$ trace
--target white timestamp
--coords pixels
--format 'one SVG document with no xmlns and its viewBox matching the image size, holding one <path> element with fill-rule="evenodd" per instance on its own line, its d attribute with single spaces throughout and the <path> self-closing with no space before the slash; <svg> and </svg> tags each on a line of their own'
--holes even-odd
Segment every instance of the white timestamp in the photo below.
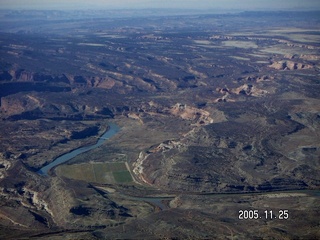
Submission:
<svg viewBox="0 0 320 240">
<path fill-rule="evenodd" d="M 238 218 L 241 220 L 263 219 L 268 220 L 278 219 L 281 220 L 285 220 L 289 219 L 289 210 L 275 210 L 277 211 L 271 210 L 266 210 L 262 211 L 256 210 L 250 209 L 252 210 L 239 210 Z"/>
</svg>

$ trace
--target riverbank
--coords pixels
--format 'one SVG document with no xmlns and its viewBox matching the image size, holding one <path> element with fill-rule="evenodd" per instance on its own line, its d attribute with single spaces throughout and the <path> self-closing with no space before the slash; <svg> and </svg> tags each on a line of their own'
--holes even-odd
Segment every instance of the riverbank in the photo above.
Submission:
<svg viewBox="0 0 320 240">
<path fill-rule="evenodd" d="M 117 125 L 113 123 L 109 123 L 109 128 L 99 137 L 97 142 L 93 145 L 83 146 L 79 148 L 73 150 L 60 156 L 47 165 L 43 167 L 37 172 L 41 175 L 47 175 L 50 170 L 58 165 L 62 164 L 83 153 L 91 150 L 96 148 L 100 146 L 107 140 L 117 133 L 120 129 Z"/>
</svg>

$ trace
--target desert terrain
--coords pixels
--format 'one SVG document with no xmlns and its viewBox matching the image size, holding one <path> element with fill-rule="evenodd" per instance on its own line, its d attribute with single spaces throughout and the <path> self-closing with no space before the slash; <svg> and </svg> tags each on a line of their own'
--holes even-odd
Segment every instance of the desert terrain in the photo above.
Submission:
<svg viewBox="0 0 320 240">
<path fill-rule="evenodd" d="M 115 11 L 68 12 L 58 11 L 0 11 L 0 239 L 316 239 L 320 238 L 320 30 L 320 12 L 245 12 L 228 14 L 156 15 L 128 15 Z M 50 169 L 46 175 L 38 171 L 73 150 L 93 145 L 102 139 L 103 143 Z M 120 129 L 109 137 L 101 137 L 114 124 Z M 258 215 L 240 216 L 242 211 L 257 211 Z"/>
</svg>

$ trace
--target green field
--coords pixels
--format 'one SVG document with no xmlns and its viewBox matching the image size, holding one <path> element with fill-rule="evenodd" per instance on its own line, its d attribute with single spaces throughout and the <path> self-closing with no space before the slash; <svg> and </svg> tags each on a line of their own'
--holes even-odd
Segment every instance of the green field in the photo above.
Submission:
<svg viewBox="0 0 320 240">
<path fill-rule="evenodd" d="M 115 171 L 117 172 L 113 172 L 114 180 L 115 178 L 116 182 L 121 183 L 127 183 L 132 181 L 132 179 L 131 174 L 127 171 Z"/>
<path fill-rule="evenodd" d="M 124 162 L 108 162 L 104 163 L 90 163 L 67 165 L 61 165 L 56 168 L 56 172 L 58 176 L 90 182 L 102 183 L 103 184 L 109 183 L 113 184 L 118 183 L 130 183 L 133 181 L 131 175 L 126 166 Z"/>
</svg>

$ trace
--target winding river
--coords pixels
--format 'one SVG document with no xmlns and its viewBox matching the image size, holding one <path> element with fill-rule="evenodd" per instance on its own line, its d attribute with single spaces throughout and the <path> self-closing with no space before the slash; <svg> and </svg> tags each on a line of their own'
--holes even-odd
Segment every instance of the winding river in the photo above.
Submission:
<svg viewBox="0 0 320 240">
<path fill-rule="evenodd" d="M 109 123 L 109 128 L 99 139 L 96 144 L 79 148 L 60 156 L 54 160 L 54 161 L 40 169 L 37 173 L 41 175 L 48 175 L 48 171 L 54 167 L 61 164 L 66 162 L 75 157 L 85 152 L 89 151 L 98 147 L 102 145 L 104 141 L 110 138 L 117 133 L 120 129 L 117 125 L 113 123 Z"/>
<path fill-rule="evenodd" d="M 37 173 L 41 175 L 47 176 L 49 171 L 54 167 L 61 164 L 66 162 L 75 157 L 83 153 L 91 150 L 96 148 L 100 146 L 107 140 L 116 134 L 121 129 L 117 125 L 113 123 L 109 123 L 109 128 L 99 139 L 94 145 L 89 146 L 81 147 L 63 155 L 62 155 L 49 164 L 40 169 Z M 320 196 L 320 190 L 291 190 L 285 191 L 273 191 L 262 193 L 264 192 L 248 193 L 232 193 L 224 194 L 214 193 L 198 194 L 201 195 L 205 195 L 215 197 L 229 196 L 231 195 L 238 196 L 242 196 L 256 194 L 269 194 L 273 192 L 276 193 L 303 193 L 310 194 L 317 197 Z M 166 204 L 163 203 L 163 200 L 172 200 L 174 197 L 127 197 L 133 200 L 145 201 L 153 205 L 158 207 L 162 210 L 165 210 L 169 208 Z"/>
</svg>

